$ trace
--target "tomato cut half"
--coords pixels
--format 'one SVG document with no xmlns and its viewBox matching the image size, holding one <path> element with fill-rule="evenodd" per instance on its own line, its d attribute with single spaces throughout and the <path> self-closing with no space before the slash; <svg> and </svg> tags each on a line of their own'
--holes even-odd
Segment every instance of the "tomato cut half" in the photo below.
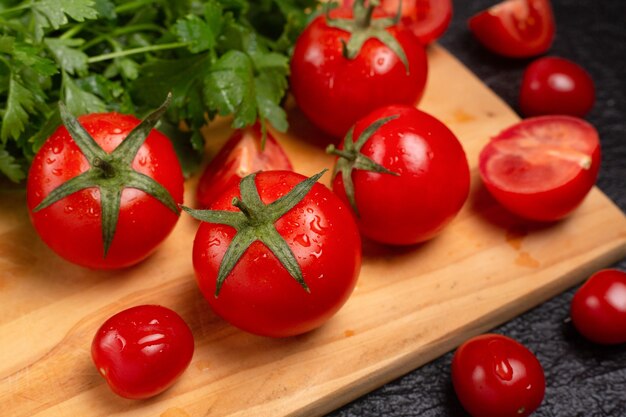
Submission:
<svg viewBox="0 0 626 417">
<path fill-rule="evenodd" d="M 469 27 L 479 41 L 488 49 L 498 54 L 509 57 L 520 58 L 532 57 L 547 52 L 552 44 L 555 33 L 555 24 L 552 10 L 549 0 L 506 0 L 472 17 L 469 21 Z"/>
<path fill-rule="evenodd" d="M 479 167 L 482 179 L 489 191 L 501 204 L 514 213 L 529 219 L 543 221 L 554 221 L 566 216 L 579 205 L 595 183 L 600 165 L 600 146 L 598 134 L 594 127 L 583 120 L 567 116 L 545 116 L 525 120 L 505 130 L 487 144 L 480 154 Z"/>
<path fill-rule="evenodd" d="M 262 150 L 262 133 L 260 124 L 252 126 L 235 132 L 205 169 L 197 187 L 197 203 L 200 208 L 208 208 L 223 191 L 238 183 L 241 178 L 253 172 L 272 170 L 292 170 L 292 165 L 284 150 L 271 134 L 267 131 L 265 145 Z"/>
<path fill-rule="evenodd" d="M 427 45 L 442 36 L 448 27 L 451 21 L 453 8 L 451 0 L 381 0 L 380 7 L 386 12 L 391 15 L 396 15 L 400 1 L 402 5 L 402 23 L 412 31 L 422 44 Z M 343 5 L 349 7 L 353 6 L 354 0 L 344 0 Z"/>
</svg>

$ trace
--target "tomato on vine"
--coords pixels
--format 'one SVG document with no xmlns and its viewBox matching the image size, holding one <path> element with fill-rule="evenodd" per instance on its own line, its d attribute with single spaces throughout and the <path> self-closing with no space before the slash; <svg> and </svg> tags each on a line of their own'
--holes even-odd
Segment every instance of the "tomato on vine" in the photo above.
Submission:
<svg viewBox="0 0 626 417">
<path fill-rule="evenodd" d="M 177 313 L 167 308 L 156 305 L 143 305 L 124 310 L 107 319 L 96 333 L 92 342 L 91 353 L 94 364 L 113 392 L 123 397 L 131 399 L 145 399 L 159 394 L 171 386 L 187 368 L 192 358 L 194 350 L 194 340 L 190 328 Z"/>
<path fill-rule="evenodd" d="M 199 287 L 216 314 L 243 330 L 260 335 L 278 337 L 297 335 L 311 330 L 321 325 L 337 312 L 350 295 L 356 283 L 361 263 L 361 243 L 359 234 L 349 209 L 326 187 L 316 182 L 324 172 L 308 178 L 290 171 L 266 171 L 245 176 L 239 184 L 228 189 L 211 205 L 210 210 L 184 209 L 201 222 L 194 242 L 193 261 Z"/>
<path fill-rule="evenodd" d="M 398 25 L 400 18 L 400 8 L 395 17 L 389 17 L 381 10 L 374 10 L 375 6 L 372 1 L 366 8 L 364 0 L 356 0 L 352 9 L 345 8 L 335 9 L 314 19 L 297 40 L 291 63 L 291 89 L 298 105 L 305 115 L 320 129 L 337 138 L 342 137 L 354 122 L 380 106 L 394 104 L 414 105 L 419 101 L 424 91 L 427 75 L 427 57 L 424 49 L 408 28 Z"/>
<path fill-rule="evenodd" d="M 344 139 L 339 150 L 330 144 L 328 151 L 338 156 L 334 172 L 333 189 L 341 199 L 349 203 L 357 216 L 357 223 L 362 234 L 373 240 L 386 244 L 403 245 L 419 243 L 434 237 L 453 219 L 463 206 L 468 196 L 470 183 L 469 168 L 463 148 L 453 133 L 439 120 L 411 106 L 394 105 L 378 109 L 357 122 Z"/>
<path fill-rule="evenodd" d="M 165 103 L 141 122 L 133 116 L 114 113 L 84 115 L 76 119 L 60 104 L 61 114 L 64 125 L 58 128 L 45 143 L 34 158 L 28 177 L 27 188 L 27 201 L 31 221 L 43 241 L 60 256 L 78 265 L 101 269 L 121 268 L 136 264 L 150 255 L 172 230 L 179 217 L 178 205 L 183 201 L 183 177 L 180 165 L 171 142 L 162 134 L 153 128 L 171 100 L 169 96 Z"/>
</svg>

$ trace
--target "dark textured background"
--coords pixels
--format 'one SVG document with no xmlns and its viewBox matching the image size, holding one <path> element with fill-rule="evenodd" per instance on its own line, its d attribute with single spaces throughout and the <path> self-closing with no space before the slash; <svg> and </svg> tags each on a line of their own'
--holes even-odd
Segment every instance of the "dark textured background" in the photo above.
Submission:
<svg viewBox="0 0 626 417">
<path fill-rule="evenodd" d="M 515 338 L 535 353 L 545 369 L 547 385 L 545 400 L 533 416 L 594 417 L 626 417 L 626 346 L 608 347 L 595 346 L 582 339 L 569 324 L 564 323 L 574 293 L 572 289 L 493 331 Z M 587 118 L 600 132 L 604 160 L 597 185 L 626 213 L 626 0 L 552 0 L 557 26 L 557 36 L 549 54 L 571 59 L 589 70 L 596 82 L 597 104 Z M 452 352 L 328 415 L 334 417 L 467 416 L 456 399 L 449 376 Z M 500 58 L 486 51 L 470 36 L 466 23 L 471 15 L 494 4 L 497 0 L 453 0 L 455 9 L 451 26 L 440 42 L 446 47 L 517 111 L 518 91 L 522 73 L 529 61 Z M 626 270 L 624 259 L 617 267 Z"/>
</svg>

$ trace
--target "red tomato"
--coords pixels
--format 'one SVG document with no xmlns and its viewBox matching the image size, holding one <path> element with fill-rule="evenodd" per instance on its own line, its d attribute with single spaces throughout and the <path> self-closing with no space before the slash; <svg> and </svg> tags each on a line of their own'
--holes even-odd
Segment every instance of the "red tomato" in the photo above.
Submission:
<svg viewBox="0 0 626 417">
<path fill-rule="evenodd" d="M 555 26 L 550 0 L 506 0 L 472 17 L 469 22 L 469 27 L 479 41 L 488 49 L 503 56 L 517 58 L 526 58 L 542 54 L 548 51 L 553 41 L 555 33 Z"/>
<path fill-rule="evenodd" d="M 418 243 L 431 238 L 441 231 L 457 214 L 468 197 L 470 180 L 468 164 L 462 146 L 452 132 L 442 123 L 433 117 L 410 106 L 388 106 L 375 111 L 357 122 L 354 129 L 353 142 L 357 140 L 370 125 L 388 117 L 397 117 L 380 126 L 360 150 L 360 154 L 396 174 L 374 172 L 364 169 L 350 170 L 358 214 L 357 223 L 362 234 L 378 242 L 401 245 Z M 333 189 L 342 200 L 349 202 L 345 187 L 344 174 L 337 174 L 333 182 Z M 342 148 L 346 150 L 345 138 Z"/>
<path fill-rule="evenodd" d="M 238 232 L 231 226 L 205 222 L 201 223 L 194 242 L 193 261 L 200 289 L 216 314 L 243 330 L 264 336 L 283 337 L 304 333 L 323 324 L 344 304 L 355 286 L 361 263 L 361 244 L 359 234 L 349 209 L 325 186 L 316 183 L 302 200 L 278 219 L 273 225 L 292 253 L 301 271 L 309 293 L 290 274 L 266 244 L 256 239 L 245 251 L 225 280 L 217 297 L 216 294 L 218 273 L 226 251 Z M 268 171 L 259 173 L 253 181 L 263 204 L 267 205 L 291 192 L 306 177 L 289 171 Z M 232 212 L 238 210 L 233 205 L 233 198 L 241 196 L 240 185 L 231 187 L 212 204 L 211 209 Z"/>
<path fill-rule="evenodd" d="M 452 380 L 458 398 L 465 409 L 474 417 L 526 417 L 537 409 L 544 398 L 545 386 L 545 379 L 542 367 L 538 360 L 527 348 L 510 338 L 495 334 L 486 334 L 471 339 L 458 348 L 452 360 Z"/>
<path fill-rule="evenodd" d="M 602 270 L 593 275 L 576 293 L 572 301 L 570 314 L 574 325 L 583 336 L 596 343 L 603 344 L 617 344 L 626 343 L 626 273 L 619 270 Z"/>
<path fill-rule="evenodd" d="M 93 361 L 100 374 L 104 377 L 113 392 L 123 397 L 133 399 L 144 399 L 157 395 L 170 387 L 187 368 L 192 358 L 194 349 L 194 339 L 189 327 L 177 313 L 165 307 L 154 305 L 143 305 L 124 310 L 109 318 L 100 328 L 93 339 L 91 351 Z"/>
<path fill-rule="evenodd" d="M 546 57 L 537 60 L 527 67 L 523 77 L 520 95 L 520 109 L 527 116 L 532 116 L 560 114 L 583 117 L 592 109 L 595 99 L 595 89 L 593 81 L 588 72 L 574 62 L 559 57 Z"/>
<path fill-rule="evenodd" d="M 178 215 L 155 198 L 135 188 L 125 188 L 122 193 L 118 220 L 113 241 L 105 257 L 104 252 L 100 193 L 97 188 L 89 188 L 74 193 L 39 211 L 33 211 L 54 189 L 85 172 L 90 168 L 90 164 L 64 126 L 60 126 L 45 143 L 35 157 L 29 172 L 27 187 L 27 200 L 31 219 L 37 232 L 47 245 L 59 255 L 69 261 L 86 267 L 106 269 L 126 267 L 137 263 L 149 256 L 171 231 L 178 219 Z M 171 142 L 160 132 L 152 130 L 132 161 L 132 169 L 158 182 L 167 190 L 177 204 L 181 204 L 183 200 L 183 174 Z M 114 113 L 85 115 L 78 118 L 80 123 L 106 153 L 110 154 L 141 121 L 133 116 Z"/>
<path fill-rule="evenodd" d="M 525 120 L 507 129 L 491 140 L 480 153 L 479 170 L 484 183 L 493 196 L 505 207 L 512 212 L 527 219 L 542 221 L 553 221 L 563 218 L 579 206 L 595 183 L 600 165 L 600 145 L 597 131 L 589 124 L 583 120 L 567 116 L 545 116 Z"/>
<path fill-rule="evenodd" d="M 316 18 L 303 32 L 296 43 L 291 63 L 291 88 L 298 105 L 305 115 L 319 128 L 335 137 L 342 137 L 357 120 L 379 107 L 392 104 L 404 104 L 413 105 L 419 101 L 424 91 L 427 75 L 427 59 L 424 47 L 417 42 L 409 29 L 397 26 L 387 27 L 386 32 L 394 37 L 402 48 L 407 58 L 409 72 L 398 55 L 387 46 L 377 39 L 371 38 L 366 41 L 354 59 L 349 59 L 344 56 L 342 42 L 348 42 L 351 36 L 349 32 L 329 26 L 325 15 Z M 333 19 L 352 18 L 352 11 L 348 9 L 336 9 L 331 12 Z M 376 11 L 375 17 L 380 17 L 381 13 Z"/>
<path fill-rule="evenodd" d="M 226 143 L 220 151 L 206 168 L 198 184 L 197 193 L 198 207 L 207 209 L 213 201 L 226 189 L 239 183 L 240 179 L 253 172 L 265 170 L 292 170 L 291 162 L 280 145 L 268 131 L 266 135 L 265 147 L 261 150 L 262 140 L 261 126 L 257 125 L 241 130 L 237 130 Z"/>
<path fill-rule="evenodd" d="M 445 32 L 449 25 L 452 18 L 452 13 L 453 9 L 451 0 L 381 0 L 381 6 L 389 15 L 396 15 L 400 1 L 401 2 L 402 12 L 402 23 L 412 30 L 414 34 L 424 46 L 436 40 Z M 344 0 L 344 6 L 352 6 L 354 0 Z"/>
</svg>

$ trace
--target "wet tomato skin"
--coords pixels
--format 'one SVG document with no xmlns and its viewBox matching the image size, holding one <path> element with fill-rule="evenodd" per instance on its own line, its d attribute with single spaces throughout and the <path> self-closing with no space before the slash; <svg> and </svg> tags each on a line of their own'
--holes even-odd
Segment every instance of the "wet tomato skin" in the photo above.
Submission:
<svg viewBox="0 0 626 417">
<path fill-rule="evenodd" d="M 193 262 L 199 287 L 215 313 L 236 327 L 254 334 L 272 337 L 287 337 L 307 332 L 320 326 L 336 313 L 347 300 L 356 284 L 361 263 L 361 240 L 350 210 L 324 185 L 317 183 L 303 199 L 275 223 L 276 229 L 285 240 L 298 261 L 305 281 L 310 289 L 310 294 L 292 277 L 268 248 L 259 241 L 252 243 L 225 280 L 218 297 L 215 296 L 216 280 L 222 259 L 236 231 L 228 226 L 201 222 L 194 241 Z M 266 171 L 258 174 L 255 180 L 262 201 L 267 205 L 286 194 L 306 177 L 289 171 Z M 240 197 L 239 185 L 227 189 L 211 206 L 212 210 L 237 210 L 232 204 L 233 197 Z"/>
<path fill-rule="evenodd" d="M 466 411 L 474 417 L 526 417 L 533 413 L 540 405 L 544 397 L 545 389 L 545 379 L 543 369 L 536 357 L 526 348 L 511 338 L 494 334 L 485 334 L 468 340 L 455 352 L 452 362 L 452 381 L 458 398 Z"/>
<path fill-rule="evenodd" d="M 113 269 L 131 266 L 148 257 L 169 234 L 178 220 L 178 216 L 156 199 L 142 191 L 128 188 L 123 191 L 118 224 L 113 241 L 107 256 L 103 257 L 100 196 L 96 188 L 86 189 L 75 193 L 38 212 L 32 211 L 52 190 L 89 169 L 89 164 L 73 140 L 65 127 L 61 126 L 48 139 L 36 155 L 30 168 L 27 184 L 27 202 L 31 220 L 40 237 L 56 253 L 72 263 L 95 269 Z M 135 157 L 132 165 L 135 170 L 154 179 L 166 188 L 178 204 L 182 204 L 184 180 L 181 167 L 171 143 L 163 134 L 153 129 Z M 106 152 L 112 152 L 140 122 L 135 116 L 113 113 L 80 116 L 78 120 Z"/>
<path fill-rule="evenodd" d="M 356 169 L 352 171 L 356 203 L 359 212 L 357 223 L 362 234 L 377 242 L 395 245 L 408 245 L 423 242 L 436 236 L 460 211 L 468 197 L 470 184 L 469 166 L 462 146 L 453 133 L 439 120 L 411 106 L 394 105 L 382 107 L 356 122 L 353 137 L 354 142 L 368 126 L 381 119 L 392 116 L 399 116 L 378 129 L 363 146 L 361 153 L 399 176 Z M 342 175 L 338 174 L 333 181 L 333 189 L 342 200 L 348 204 Z"/>
<path fill-rule="evenodd" d="M 556 30 L 550 0 L 506 0 L 474 16 L 469 21 L 469 26 L 475 37 L 488 49 L 502 56 L 516 58 L 526 58 L 542 54 L 548 51 L 552 44 Z"/>
<path fill-rule="evenodd" d="M 600 168 L 601 154 L 599 137 L 594 127 L 583 120 L 567 116 L 543 116 L 523 120 L 500 133 L 487 144 L 480 153 L 479 162 L 479 171 L 484 184 L 495 199 L 511 212 L 526 219 L 543 222 L 557 221 L 567 216 L 581 204 L 594 185 Z"/>
<path fill-rule="evenodd" d="M 145 399 L 159 394 L 171 386 L 187 368 L 192 358 L 194 350 L 194 340 L 190 329 L 177 313 L 165 307 L 154 305 L 141 305 L 124 310 L 109 318 L 98 330 L 93 340 L 91 351 L 94 364 L 113 392 L 123 397 L 131 399 Z"/>
<path fill-rule="evenodd" d="M 386 30 L 398 40 L 404 50 L 409 64 L 409 74 L 400 59 L 392 50 L 376 39 L 368 39 L 354 59 L 344 58 L 342 41 L 348 42 L 350 33 L 327 25 L 325 16 L 318 16 L 301 34 L 296 44 L 291 62 L 291 87 L 298 106 L 311 122 L 323 131 L 336 138 L 341 138 L 357 120 L 372 111 L 384 105 L 397 104 L 415 105 L 421 98 L 425 87 L 428 69 L 425 49 L 415 38 L 413 34 L 407 27 L 393 26 Z M 330 14 L 335 18 L 352 16 L 351 9 L 335 9 Z M 377 11 L 374 16 L 380 16 L 382 12 Z"/>
<path fill-rule="evenodd" d="M 292 170 L 292 165 L 284 150 L 268 130 L 266 137 L 265 145 L 262 150 L 262 134 L 260 124 L 235 131 L 223 147 L 204 170 L 197 187 L 197 204 L 199 208 L 208 208 L 213 201 L 225 190 L 231 186 L 239 183 L 240 179 L 251 173 L 266 170 Z"/>
<path fill-rule="evenodd" d="M 591 109 L 595 101 L 595 89 L 593 80 L 587 71 L 577 64 L 569 60 L 557 57 L 547 57 L 536 60 L 529 65 L 524 74 L 520 94 L 520 107 L 523 114 L 527 116 L 535 116 L 557 114 L 584 117 Z"/>
<path fill-rule="evenodd" d="M 626 343 L 626 272 L 614 269 L 598 271 L 576 292 L 571 304 L 570 314 L 575 327 L 586 338 L 596 343 L 609 345 Z"/>
</svg>

